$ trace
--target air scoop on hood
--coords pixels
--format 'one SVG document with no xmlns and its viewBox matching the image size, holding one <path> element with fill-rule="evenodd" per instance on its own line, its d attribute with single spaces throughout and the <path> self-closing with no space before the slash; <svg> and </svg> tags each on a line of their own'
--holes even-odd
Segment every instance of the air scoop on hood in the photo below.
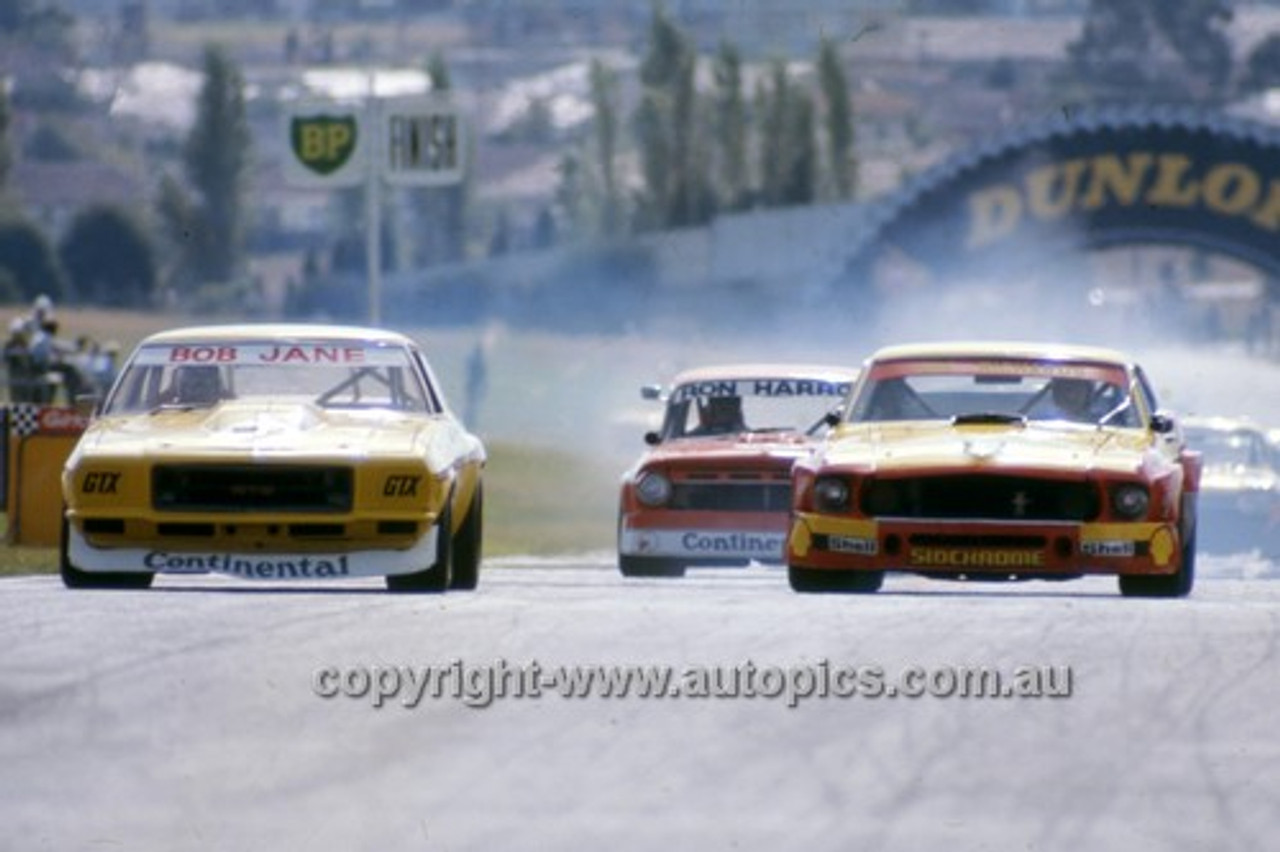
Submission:
<svg viewBox="0 0 1280 852">
<path fill-rule="evenodd" d="M 324 416 L 313 406 L 302 404 L 260 404 L 228 402 L 221 405 L 206 418 L 203 425 L 210 431 L 246 435 L 269 436 L 281 433 L 313 429 L 324 422 Z"/>
</svg>

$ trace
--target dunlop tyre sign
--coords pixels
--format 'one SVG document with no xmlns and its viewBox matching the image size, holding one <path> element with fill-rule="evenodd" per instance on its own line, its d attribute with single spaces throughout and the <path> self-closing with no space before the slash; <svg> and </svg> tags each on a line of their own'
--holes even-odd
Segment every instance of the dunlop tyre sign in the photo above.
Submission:
<svg viewBox="0 0 1280 852">
<path fill-rule="evenodd" d="M 877 226 L 856 246 L 848 266 L 850 281 L 868 282 L 882 257 L 903 256 L 931 273 L 935 280 L 960 272 L 1022 271 L 1049 252 L 1082 251 L 1120 245 L 1175 244 L 1228 255 L 1280 276 L 1280 131 L 1202 113 L 1180 112 L 1114 112 L 1034 127 L 928 173 L 888 204 Z"/>
</svg>

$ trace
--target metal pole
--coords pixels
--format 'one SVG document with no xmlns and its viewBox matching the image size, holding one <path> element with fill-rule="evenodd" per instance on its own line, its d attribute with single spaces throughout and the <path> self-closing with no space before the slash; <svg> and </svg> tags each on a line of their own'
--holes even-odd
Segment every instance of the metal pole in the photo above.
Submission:
<svg viewBox="0 0 1280 852">
<path fill-rule="evenodd" d="M 366 163 L 366 181 L 365 185 L 366 267 L 368 295 L 368 323 L 375 326 L 380 325 L 381 279 L 381 189 L 382 159 L 385 155 L 383 135 L 381 131 L 382 112 L 376 92 L 375 79 L 376 71 L 370 69 L 368 79 L 368 93 L 364 109 L 365 125 L 368 130 L 371 143 Z"/>
</svg>

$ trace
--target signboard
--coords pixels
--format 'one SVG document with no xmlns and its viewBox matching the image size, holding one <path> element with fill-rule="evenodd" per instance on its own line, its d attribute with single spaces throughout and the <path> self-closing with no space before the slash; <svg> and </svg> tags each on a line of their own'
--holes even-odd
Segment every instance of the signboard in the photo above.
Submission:
<svg viewBox="0 0 1280 852">
<path fill-rule="evenodd" d="M 288 142 L 285 171 L 286 179 L 292 184 L 306 187 L 331 188 L 355 186 L 365 182 L 367 174 L 366 161 L 369 144 L 362 126 L 362 107 L 331 101 L 295 103 L 286 114 L 286 138 Z"/>
<path fill-rule="evenodd" d="M 461 118 L 452 104 L 442 98 L 421 97 L 388 99 L 381 102 L 382 126 L 385 142 L 386 160 L 381 164 L 383 177 L 391 184 L 406 186 L 442 186 L 459 182 L 463 176 L 464 158 Z"/>
</svg>

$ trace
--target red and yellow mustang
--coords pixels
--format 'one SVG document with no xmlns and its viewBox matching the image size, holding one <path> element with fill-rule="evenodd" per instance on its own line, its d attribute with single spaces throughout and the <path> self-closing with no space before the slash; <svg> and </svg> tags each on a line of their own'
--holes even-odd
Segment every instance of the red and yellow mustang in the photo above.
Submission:
<svg viewBox="0 0 1280 852">
<path fill-rule="evenodd" d="M 809 453 L 827 427 L 827 416 L 847 396 L 858 371 L 833 366 L 762 364 L 707 367 L 680 373 L 667 395 L 656 385 L 644 389 L 646 398 L 667 400 L 662 428 L 644 436 L 650 448 L 623 477 L 619 505 L 618 542 L 620 572 L 628 576 L 682 576 L 687 566 L 745 565 L 752 561 L 782 564 L 790 505 L 790 471 L 795 460 Z"/>
<path fill-rule="evenodd" d="M 1016 343 L 902 345 L 881 350 L 869 359 L 848 402 L 820 450 L 794 466 L 792 520 L 787 549 L 790 584 L 797 591 L 875 592 L 891 569 L 956 580 L 1063 579 L 1088 574 L 1116 575 L 1125 596 L 1179 597 L 1190 593 L 1194 580 L 1196 501 L 1201 470 L 1201 455 L 1187 448 L 1176 419 L 1158 410 L 1154 392 L 1142 369 L 1123 353 L 1091 347 Z"/>
</svg>

